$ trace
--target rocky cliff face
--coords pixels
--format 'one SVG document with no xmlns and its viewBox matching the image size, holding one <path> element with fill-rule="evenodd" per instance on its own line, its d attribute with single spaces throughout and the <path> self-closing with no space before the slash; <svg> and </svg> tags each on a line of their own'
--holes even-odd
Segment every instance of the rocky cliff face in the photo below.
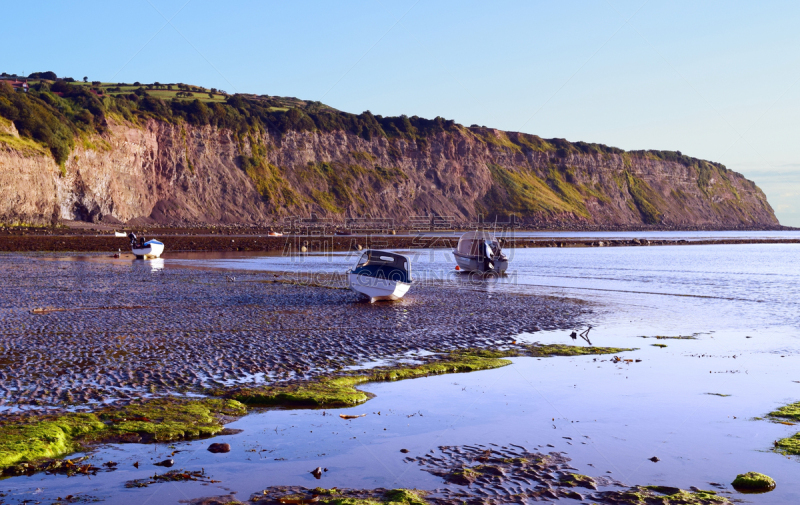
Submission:
<svg viewBox="0 0 800 505">
<path fill-rule="evenodd" d="M 512 215 L 528 225 L 636 227 L 644 225 L 671 227 L 773 227 L 779 225 L 764 195 L 751 181 L 718 165 L 699 161 L 669 160 L 647 152 L 615 153 L 559 147 L 545 141 L 532 144 L 529 137 L 495 130 L 464 128 L 418 141 L 374 137 L 370 140 L 348 133 L 288 132 L 280 137 L 263 132 L 237 136 L 226 130 L 149 120 L 140 126 L 112 121 L 105 135 L 84 138 L 61 167 L 33 141 L 19 138 L 12 124 L 0 125 L 0 222 L 48 223 L 60 220 L 157 222 L 166 224 L 237 223 L 267 224 L 288 218 L 315 216 L 340 220 L 350 217 L 392 218 L 406 224 L 416 216 L 438 215 L 451 218 L 455 224 Z"/>
</svg>

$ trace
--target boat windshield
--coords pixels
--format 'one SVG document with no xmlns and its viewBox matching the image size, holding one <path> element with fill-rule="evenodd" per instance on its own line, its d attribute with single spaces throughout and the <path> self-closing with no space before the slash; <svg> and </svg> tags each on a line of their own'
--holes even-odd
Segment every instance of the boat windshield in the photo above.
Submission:
<svg viewBox="0 0 800 505">
<path fill-rule="evenodd" d="M 409 272 L 410 268 L 406 257 L 398 254 L 391 253 L 384 251 L 369 250 L 364 252 L 357 263 L 357 267 L 372 266 L 388 266 L 404 270 L 404 271 Z"/>
<path fill-rule="evenodd" d="M 360 258 L 355 269 L 351 270 L 353 274 L 362 275 L 395 281 L 408 282 L 412 281 L 409 262 L 405 256 L 385 251 L 367 250 Z"/>
</svg>

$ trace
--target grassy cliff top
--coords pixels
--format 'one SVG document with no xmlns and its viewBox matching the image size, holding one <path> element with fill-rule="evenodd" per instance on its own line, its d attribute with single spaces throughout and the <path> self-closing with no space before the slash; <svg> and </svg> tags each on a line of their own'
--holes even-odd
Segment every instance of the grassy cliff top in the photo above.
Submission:
<svg viewBox="0 0 800 505">
<path fill-rule="evenodd" d="M 256 131 L 282 135 L 289 131 L 345 131 L 369 140 L 376 137 L 414 141 L 424 146 L 428 138 L 443 132 L 461 133 L 497 147 L 519 152 L 542 151 L 565 157 L 572 154 L 601 155 L 613 154 L 675 162 L 688 166 L 713 166 L 725 170 L 723 165 L 686 156 L 679 152 L 650 150 L 625 152 L 621 149 L 600 144 L 543 138 L 525 133 L 505 132 L 477 125 L 467 127 L 440 117 L 429 119 L 412 116 L 383 117 L 367 111 L 356 114 L 341 111 L 317 101 L 302 100 L 298 98 L 248 94 L 228 94 L 223 90 L 179 83 L 135 83 L 81 82 L 68 79 L 57 80 L 53 72 L 37 72 L 26 78 L 31 90 L 26 93 L 13 90 L 8 82 L 22 77 L 5 74 L 0 77 L 0 117 L 12 120 L 22 137 L 37 141 L 48 148 L 58 163 L 64 163 L 75 144 L 75 139 L 86 134 L 103 133 L 107 128 L 108 117 L 138 123 L 149 118 L 175 123 L 185 122 L 195 125 L 209 125 L 232 130 L 237 136 Z"/>
</svg>

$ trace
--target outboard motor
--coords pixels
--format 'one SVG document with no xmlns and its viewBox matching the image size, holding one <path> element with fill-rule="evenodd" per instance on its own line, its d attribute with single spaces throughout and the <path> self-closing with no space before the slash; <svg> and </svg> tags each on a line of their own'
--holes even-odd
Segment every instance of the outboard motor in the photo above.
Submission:
<svg viewBox="0 0 800 505">
<path fill-rule="evenodd" d="M 493 261 L 495 254 L 492 248 L 492 244 L 486 240 L 484 243 L 484 271 L 488 272 L 494 270 L 494 263 Z"/>
<path fill-rule="evenodd" d="M 494 254 L 493 258 L 497 260 L 506 260 L 507 258 L 505 254 L 502 251 L 500 243 L 496 241 L 492 241 L 492 247 Z"/>
<path fill-rule="evenodd" d="M 134 232 L 130 232 L 128 235 L 128 237 L 130 240 L 130 244 L 132 247 L 136 246 L 136 242 L 137 238 L 136 234 Z"/>
</svg>

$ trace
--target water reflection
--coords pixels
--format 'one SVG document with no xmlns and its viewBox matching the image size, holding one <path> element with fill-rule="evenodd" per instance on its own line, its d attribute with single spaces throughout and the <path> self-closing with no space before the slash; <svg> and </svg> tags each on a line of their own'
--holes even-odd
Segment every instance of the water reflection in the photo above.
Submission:
<svg viewBox="0 0 800 505">
<path fill-rule="evenodd" d="M 145 260 L 148 261 L 150 266 L 151 272 L 158 272 L 164 269 L 165 265 L 165 260 L 162 258 L 153 258 L 155 259 Z"/>
</svg>

